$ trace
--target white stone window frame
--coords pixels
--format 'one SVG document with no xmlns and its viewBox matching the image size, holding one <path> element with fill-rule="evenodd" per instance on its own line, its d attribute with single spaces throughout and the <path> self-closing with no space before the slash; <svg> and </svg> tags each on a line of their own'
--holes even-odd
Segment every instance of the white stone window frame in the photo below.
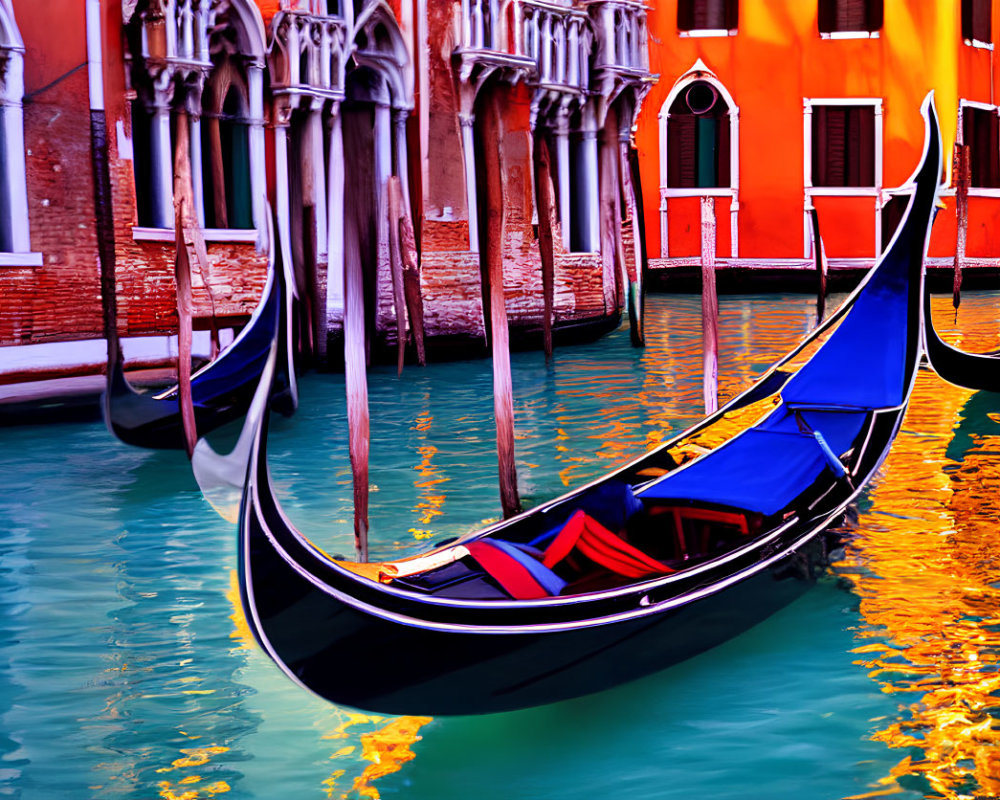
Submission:
<svg viewBox="0 0 1000 800">
<path fill-rule="evenodd" d="M 251 200 L 253 227 L 248 229 L 203 228 L 203 236 L 208 241 L 221 243 L 232 242 L 260 243 L 261 232 L 266 229 L 265 192 L 266 188 L 265 121 L 263 94 L 265 62 L 267 49 L 263 19 L 259 9 L 252 0 L 231 0 L 230 6 L 240 21 L 248 46 L 241 54 L 248 60 L 246 73 L 249 115 L 249 151 Z M 159 194 L 159 205 L 166 209 L 173 209 L 173 155 L 169 130 L 170 119 L 168 114 L 159 123 L 168 127 L 158 139 L 151 142 L 152 158 L 151 171 L 157 176 L 153 190 Z M 169 63 L 172 56 L 181 65 L 186 58 L 204 58 L 208 52 L 208 32 L 203 29 L 204 41 L 194 41 L 187 33 L 179 35 L 184 27 L 177 22 L 178 0 L 163 0 L 168 19 L 166 30 Z M 191 166 L 195 202 L 200 224 L 204 225 L 204 193 L 202 183 L 203 168 L 201 151 L 200 120 L 192 118 L 190 122 Z M 174 227 L 161 218 L 159 226 L 133 225 L 132 232 L 133 241 L 173 241 L 175 237 Z M 144 31 L 142 59 L 148 58 Z M 179 45 L 192 51 L 186 54 L 179 51 Z M 194 18 L 184 21 L 190 24 Z"/>
<path fill-rule="evenodd" d="M 690 30 L 678 30 L 678 38 L 717 38 L 732 37 L 738 35 L 738 29 L 694 29 Z"/>
<path fill-rule="evenodd" d="M 730 208 L 731 258 L 738 258 L 739 248 L 739 125 L 739 108 L 728 89 L 710 69 L 700 59 L 676 81 L 661 106 L 659 114 L 659 159 L 660 173 L 659 186 L 660 204 L 659 208 L 661 240 L 660 257 L 669 258 L 668 198 L 693 197 L 730 197 Z M 706 82 L 713 86 L 728 105 L 730 126 L 730 187 L 693 188 L 668 188 L 669 163 L 668 140 L 669 110 L 679 95 L 695 82 Z"/>
<path fill-rule="evenodd" d="M 0 165 L 0 191 L 6 191 L 10 217 L 0 221 L 0 225 L 8 226 L 12 248 L 9 252 L 0 252 L 0 266 L 42 266 L 42 253 L 30 252 L 30 231 L 28 213 L 26 166 L 23 119 L 23 66 L 24 44 L 12 12 L 5 3 L 0 2 L 0 64 L 4 65 L 0 82 L 0 122 L 3 126 L 3 139 L 6 151 Z"/>
<path fill-rule="evenodd" d="M 959 99 L 956 136 L 956 144 L 964 145 L 964 109 L 969 108 L 986 111 L 1000 117 L 1000 106 L 981 102 Z M 969 185 L 968 196 L 973 197 L 985 197 L 1000 198 L 1000 187 L 977 187 Z"/>
<path fill-rule="evenodd" d="M 811 258 L 811 229 L 810 212 L 813 208 L 812 197 L 871 197 L 874 201 L 874 253 L 879 253 L 881 246 L 881 214 L 883 203 L 883 99 L 871 97 L 840 97 L 836 98 L 803 98 L 803 176 L 804 198 L 803 233 L 803 258 Z M 818 106 L 840 106 L 853 107 L 871 105 L 874 110 L 874 187 L 814 187 L 812 180 L 812 110 Z"/>
<path fill-rule="evenodd" d="M 826 40 L 853 40 L 876 39 L 880 38 L 880 31 L 835 31 L 831 32 L 820 32 L 820 38 Z"/>
</svg>

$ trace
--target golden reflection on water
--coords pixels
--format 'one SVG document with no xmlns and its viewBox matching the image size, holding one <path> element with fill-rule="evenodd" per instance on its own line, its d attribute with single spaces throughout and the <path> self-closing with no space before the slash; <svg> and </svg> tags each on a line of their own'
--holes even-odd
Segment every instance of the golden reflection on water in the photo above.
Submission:
<svg viewBox="0 0 1000 800">
<path fill-rule="evenodd" d="M 874 739 L 904 752 L 900 761 L 880 782 L 881 789 L 864 797 L 910 790 L 932 797 L 963 798 L 979 795 L 1000 795 L 1000 728 L 997 724 L 1000 687 L 1000 525 L 1000 436 L 962 431 L 965 419 L 982 422 L 982 404 L 997 407 L 1000 397 L 953 387 L 928 372 L 920 372 L 902 430 L 871 494 L 873 508 L 861 515 L 840 567 L 861 599 L 862 624 L 856 631 L 858 661 L 886 693 L 899 697 L 897 717 L 878 721 Z M 952 343 L 975 352 L 996 347 L 998 313 L 993 303 L 973 304 L 965 301 L 960 316 L 963 335 L 941 334 Z M 934 304 L 936 322 L 945 330 L 954 318 L 947 297 Z"/>
<path fill-rule="evenodd" d="M 432 717 L 404 716 L 391 718 L 355 712 L 332 705 L 333 712 L 338 719 L 336 727 L 321 739 L 337 741 L 340 745 L 329 757 L 340 765 L 322 783 L 326 797 L 341 800 L 358 797 L 379 800 L 379 791 L 373 784 L 377 779 L 399 771 L 405 763 L 416 757 L 410 746 L 421 739 L 418 730 L 432 721 Z M 162 800 L 206 800 L 231 788 L 222 780 L 198 787 L 189 786 L 202 780 L 199 775 L 191 775 L 175 782 L 163 781 L 158 784 Z M 250 649 L 256 645 L 242 608 L 237 570 L 230 573 L 230 586 L 226 596 L 232 607 L 233 630 L 230 635 L 240 649 Z M 181 750 L 183 757 L 172 762 L 171 766 L 156 771 L 163 773 L 207 763 L 211 757 L 229 751 L 224 746 Z M 348 782 L 351 787 L 342 789 Z"/>
</svg>

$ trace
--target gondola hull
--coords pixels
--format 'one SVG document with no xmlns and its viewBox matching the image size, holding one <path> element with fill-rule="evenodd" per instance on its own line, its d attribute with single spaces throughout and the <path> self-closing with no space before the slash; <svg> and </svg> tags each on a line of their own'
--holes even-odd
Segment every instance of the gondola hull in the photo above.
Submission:
<svg viewBox="0 0 1000 800">
<path fill-rule="evenodd" d="M 762 405 L 770 409 L 727 440 L 690 457 L 706 422 L 591 484 L 414 560 L 358 566 L 331 559 L 299 533 L 280 509 L 267 468 L 267 415 L 248 423 L 255 432 L 241 508 L 240 584 L 248 625 L 265 651 L 293 680 L 333 702 L 388 713 L 470 714 L 509 710 L 579 696 L 637 678 L 700 653 L 757 624 L 806 590 L 826 568 L 829 529 L 876 473 L 902 423 L 921 354 L 923 263 L 940 173 L 940 136 L 928 97 L 924 156 L 913 178 L 915 189 L 901 224 L 877 266 L 841 308 L 810 335 L 816 347 L 794 364 L 805 343 L 776 365 L 753 389 L 708 419 L 727 424 Z M 859 376 L 854 383 L 844 377 L 848 368 Z"/>
<path fill-rule="evenodd" d="M 292 678 L 331 702 L 384 713 L 444 715 L 508 711 L 582 696 L 647 675 L 697 655 L 753 627 L 800 596 L 826 571 L 829 551 L 827 534 L 808 537 L 800 546 L 728 588 L 627 621 L 595 625 L 562 632 L 491 633 L 431 630 L 364 613 L 306 580 L 265 541 L 255 541 L 266 534 L 259 529 L 250 538 L 242 566 L 245 586 L 252 584 L 253 628 L 267 632 L 261 642 Z"/>
</svg>

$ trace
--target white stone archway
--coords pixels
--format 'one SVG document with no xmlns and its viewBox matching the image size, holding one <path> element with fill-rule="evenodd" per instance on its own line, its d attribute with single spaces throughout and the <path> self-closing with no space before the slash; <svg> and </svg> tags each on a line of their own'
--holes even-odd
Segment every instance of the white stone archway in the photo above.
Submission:
<svg viewBox="0 0 1000 800">
<path fill-rule="evenodd" d="M 738 258 L 739 167 L 739 109 L 728 89 L 713 71 L 708 68 L 702 60 L 698 59 L 691 68 L 677 79 L 664 101 L 659 112 L 660 214 L 661 240 L 661 257 L 669 257 L 668 210 L 668 200 L 672 197 L 730 197 L 731 257 Z M 681 94 L 695 83 L 705 83 L 713 88 L 727 107 L 730 143 L 729 164 L 730 178 L 728 187 L 680 188 L 668 186 L 668 170 L 669 166 L 668 137 L 670 109 Z"/>
</svg>

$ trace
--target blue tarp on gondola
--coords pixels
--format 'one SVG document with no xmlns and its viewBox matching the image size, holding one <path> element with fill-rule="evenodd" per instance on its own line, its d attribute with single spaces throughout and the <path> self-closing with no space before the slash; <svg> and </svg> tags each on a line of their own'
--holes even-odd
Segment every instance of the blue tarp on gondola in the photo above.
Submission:
<svg viewBox="0 0 1000 800">
<path fill-rule="evenodd" d="M 710 456 L 670 475 L 637 494 L 643 500 L 672 500 L 719 504 L 769 515 L 778 512 L 809 488 L 828 465 L 826 454 L 811 433 L 762 430 L 754 427 L 714 451 Z"/>
<path fill-rule="evenodd" d="M 782 390 L 782 398 L 789 403 L 812 403 L 870 408 L 895 406 L 901 403 L 905 394 L 904 377 L 907 373 L 907 356 L 909 300 L 909 274 L 910 253 L 895 251 L 878 269 L 845 318 L 818 352 L 789 381 Z"/>
</svg>

